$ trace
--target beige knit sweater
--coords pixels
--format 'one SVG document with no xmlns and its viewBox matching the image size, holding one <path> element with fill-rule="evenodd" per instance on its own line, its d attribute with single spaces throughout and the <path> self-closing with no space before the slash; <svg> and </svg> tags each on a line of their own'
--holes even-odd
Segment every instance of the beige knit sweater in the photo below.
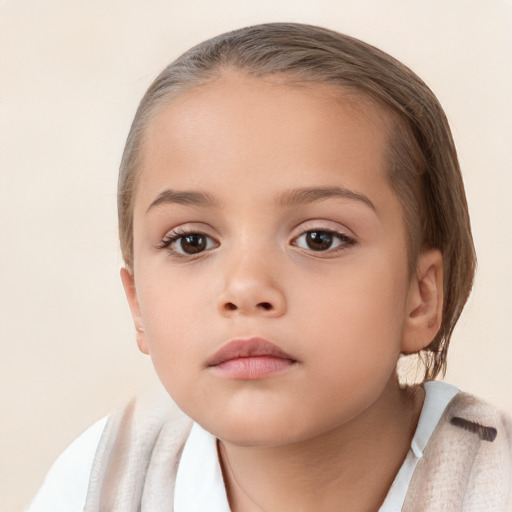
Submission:
<svg viewBox="0 0 512 512">
<path fill-rule="evenodd" d="M 402 512 L 512 512 L 512 422 L 483 401 L 464 393 L 459 393 L 450 403 L 433 434 L 413 475 Z M 173 491 L 179 459 L 192 424 L 190 420 L 168 402 L 164 404 L 147 401 L 134 401 L 110 417 L 100 442 L 93 466 L 86 505 L 83 512 L 164 512 L 173 510 Z"/>
</svg>

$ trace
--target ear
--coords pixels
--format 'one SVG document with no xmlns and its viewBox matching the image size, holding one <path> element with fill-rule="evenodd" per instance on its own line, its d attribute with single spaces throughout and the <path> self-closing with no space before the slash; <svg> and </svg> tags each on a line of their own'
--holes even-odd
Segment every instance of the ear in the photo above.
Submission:
<svg viewBox="0 0 512 512">
<path fill-rule="evenodd" d="M 133 273 L 125 267 L 122 267 L 120 273 L 122 282 L 129 305 L 136 332 L 136 340 L 140 351 L 145 354 L 149 354 L 148 344 L 147 343 L 144 328 L 142 316 L 135 286 Z"/>
<path fill-rule="evenodd" d="M 416 271 L 411 277 L 409 292 L 407 300 L 407 308 L 402 341 L 402 352 L 407 354 L 416 353 L 427 346 L 435 337 L 441 325 L 443 302 L 443 262 L 441 252 L 437 249 L 432 249 L 421 253 L 418 260 Z"/>
</svg>

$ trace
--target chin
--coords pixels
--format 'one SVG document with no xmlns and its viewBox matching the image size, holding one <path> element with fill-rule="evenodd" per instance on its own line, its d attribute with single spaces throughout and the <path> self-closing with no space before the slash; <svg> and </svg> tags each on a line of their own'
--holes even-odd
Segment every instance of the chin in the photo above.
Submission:
<svg viewBox="0 0 512 512">
<path fill-rule="evenodd" d="M 242 447 L 272 447 L 281 446 L 293 443 L 300 440 L 284 434 L 283 432 L 274 432 L 267 429 L 263 432 L 259 429 L 251 429 L 251 431 L 240 430 L 236 431 L 231 428 L 221 432 L 216 437 L 225 443 Z"/>
<path fill-rule="evenodd" d="M 279 417 L 271 418 L 268 413 L 263 416 L 256 416 L 252 414 L 230 415 L 224 414 L 220 417 L 205 422 L 197 421 L 203 428 L 225 443 L 243 447 L 272 447 L 281 446 L 303 441 L 316 434 L 303 427 L 304 423 L 291 418 Z"/>
</svg>

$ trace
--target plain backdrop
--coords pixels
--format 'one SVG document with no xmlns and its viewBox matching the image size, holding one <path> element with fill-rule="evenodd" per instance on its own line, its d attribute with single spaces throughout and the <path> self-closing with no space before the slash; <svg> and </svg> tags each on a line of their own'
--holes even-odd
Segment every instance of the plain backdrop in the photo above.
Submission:
<svg viewBox="0 0 512 512">
<path fill-rule="evenodd" d="M 473 294 L 453 338 L 446 379 L 512 413 L 512 344 L 510 335 L 512 274 L 512 150 L 512 2 L 508 0 L 263 0 L 252 2 L 228 0 L 206 1 L 134 0 L 4 0 L 0 2 L 0 344 L 0 511 L 22 511 L 35 493 L 52 461 L 79 432 L 139 391 L 157 385 L 149 360 L 138 352 L 119 278 L 121 262 L 116 230 L 116 190 L 117 170 L 124 142 L 137 103 L 150 82 L 165 65 L 195 43 L 222 32 L 250 24 L 273 21 L 295 21 L 327 26 L 370 42 L 396 56 L 418 73 L 435 90 L 450 120 L 463 168 L 480 266 Z"/>
</svg>

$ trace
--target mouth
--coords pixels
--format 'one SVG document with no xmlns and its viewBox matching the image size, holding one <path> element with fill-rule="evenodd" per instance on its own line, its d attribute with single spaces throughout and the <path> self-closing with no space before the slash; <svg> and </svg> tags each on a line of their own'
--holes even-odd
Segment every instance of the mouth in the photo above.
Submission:
<svg viewBox="0 0 512 512">
<path fill-rule="evenodd" d="M 290 368 L 298 362 L 293 357 L 272 343 L 262 338 L 253 337 L 246 339 L 236 339 L 229 342 L 224 345 L 208 360 L 207 365 L 213 372 L 223 377 L 240 380 L 255 380 L 265 378 L 284 371 Z"/>
</svg>

